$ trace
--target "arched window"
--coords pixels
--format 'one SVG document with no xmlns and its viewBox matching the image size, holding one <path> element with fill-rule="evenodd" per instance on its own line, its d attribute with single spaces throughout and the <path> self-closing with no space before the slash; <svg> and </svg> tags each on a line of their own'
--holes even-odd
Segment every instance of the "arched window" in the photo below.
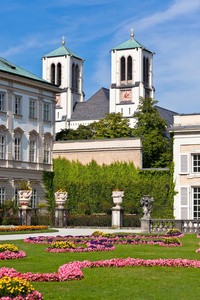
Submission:
<svg viewBox="0 0 200 300">
<path fill-rule="evenodd" d="M 121 81 L 125 81 L 125 59 L 123 56 L 121 59 Z"/>
<path fill-rule="evenodd" d="M 55 66 L 54 62 L 51 66 L 51 83 L 54 84 L 55 84 Z"/>
<path fill-rule="evenodd" d="M 132 58 L 130 55 L 128 58 L 128 69 L 127 76 L 127 80 L 132 80 Z"/>
<path fill-rule="evenodd" d="M 145 69 L 146 71 L 145 61 L 145 57 L 143 57 L 143 81 L 145 84 L 146 80 L 146 74 Z"/>
<path fill-rule="evenodd" d="M 145 78 L 146 80 L 145 81 L 148 86 L 149 82 L 149 61 L 147 57 L 146 59 L 146 66 L 145 71 L 146 75 L 145 73 Z"/>
<path fill-rule="evenodd" d="M 57 85 L 60 86 L 61 84 L 61 65 L 59 62 L 57 65 Z"/>
<path fill-rule="evenodd" d="M 77 92 L 79 89 L 79 67 L 80 66 L 76 65 L 76 85 L 75 88 Z"/>
<path fill-rule="evenodd" d="M 72 67 L 72 89 L 75 90 L 75 85 L 76 77 L 75 74 L 76 76 L 75 71 L 75 65 L 73 62 Z"/>
</svg>

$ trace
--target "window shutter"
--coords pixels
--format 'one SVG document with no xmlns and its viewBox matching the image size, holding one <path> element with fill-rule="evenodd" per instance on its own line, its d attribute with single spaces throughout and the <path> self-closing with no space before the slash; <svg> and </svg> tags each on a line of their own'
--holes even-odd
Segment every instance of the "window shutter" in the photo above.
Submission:
<svg viewBox="0 0 200 300">
<path fill-rule="evenodd" d="M 189 187 L 185 186 L 181 186 L 183 187 L 180 187 L 180 203 L 181 215 L 181 219 L 188 219 L 189 205 Z"/>
<path fill-rule="evenodd" d="M 180 157 L 180 174 L 187 174 L 189 173 L 188 166 L 189 166 L 188 161 L 188 154 L 181 154 Z"/>
<path fill-rule="evenodd" d="M 186 207 L 182 207 L 181 210 L 181 218 L 182 220 L 185 219 L 183 220 L 188 219 L 188 208 Z"/>
<path fill-rule="evenodd" d="M 181 206 L 187 206 L 188 204 L 188 187 L 181 187 L 180 190 L 181 204 Z"/>
</svg>

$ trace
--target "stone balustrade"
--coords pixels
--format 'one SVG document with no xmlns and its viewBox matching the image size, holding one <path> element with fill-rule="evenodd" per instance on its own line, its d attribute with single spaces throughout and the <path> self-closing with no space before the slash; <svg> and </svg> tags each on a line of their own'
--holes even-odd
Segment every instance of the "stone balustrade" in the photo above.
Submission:
<svg viewBox="0 0 200 300">
<path fill-rule="evenodd" d="M 175 228 L 179 229 L 181 232 L 186 233 L 199 233 L 200 229 L 200 220 L 196 220 L 190 219 L 186 220 L 166 219 L 150 219 L 149 222 L 149 232 L 152 233 L 163 233 L 167 231 L 168 229 Z M 148 220 L 144 221 L 147 222 L 147 221 Z"/>
</svg>

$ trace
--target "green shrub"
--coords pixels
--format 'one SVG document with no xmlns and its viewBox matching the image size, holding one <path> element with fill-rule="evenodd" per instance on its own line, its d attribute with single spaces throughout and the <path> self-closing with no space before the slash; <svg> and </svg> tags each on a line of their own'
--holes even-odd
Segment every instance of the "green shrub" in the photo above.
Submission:
<svg viewBox="0 0 200 300">
<path fill-rule="evenodd" d="M 140 216 L 142 215 L 142 211 L 140 201 L 142 196 L 149 195 L 154 198 L 154 201 L 151 216 L 154 218 L 173 218 L 173 200 L 174 194 L 173 167 L 169 170 L 144 170 L 136 169 L 132 163 L 127 163 L 117 162 L 113 164 L 100 166 L 94 161 L 85 166 L 78 162 L 70 162 L 64 159 L 59 158 L 54 160 L 54 169 L 53 186 L 59 188 L 65 188 L 68 193 L 67 206 L 69 214 L 79 213 L 79 204 L 84 203 L 84 210 L 88 209 L 92 213 L 101 213 L 108 209 L 108 203 L 112 203 L 112 190 L 120 186 L 125 192 L 122 205 L 127 213 L 136 213 Z M 48 185 L 46 185 L 47 189 L 48 191 Z"/>
</svg>

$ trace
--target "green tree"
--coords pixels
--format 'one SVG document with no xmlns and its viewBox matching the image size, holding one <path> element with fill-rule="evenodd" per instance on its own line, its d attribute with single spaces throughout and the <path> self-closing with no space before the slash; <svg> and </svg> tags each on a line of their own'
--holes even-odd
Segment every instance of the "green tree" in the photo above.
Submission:
<svg viewBox="0 0 200 300">
<path fill-rule="evenodd" d="M 143 154 L 143 167 L 147 168 L 158 167 L 166 167 L 170 166 L 172 159 L 172 141 L 166 137 L 166 132 L 167 124 L 166 120 L 162 119 L 155 105 L 158 102 L 148 97 L 146 98 L 140 98 L 138 109 L 138 111 L 133 115 L 137 123 L 132 131 L 133 136 L 142 138 Z"/>
<path fill-rule="evenodd" d="M 94 134 L 93 138 L 96 139 L 116 138 L 121 138 L 130 137 L 131 135 L 131 129 L 129 126 L 129 120 L 122 117 L 121 113 L 109 113 L 107 114 L 106 114 L 104 119 L 100 119 L 99 121 L 94 123 L 95 134 Z"/>
<path fill-rule="evenodd" d="M 92 123 L 86 126 L 84 125 L 79 125 L 79 126 L 76 130 L 72 129 L 64 129 L 57 133 L 56 136 L 56 140 L 76 140 L 91 139 L 94 135 L 95 134 L 94 127 L 94 123 Z"/>
</svg>

